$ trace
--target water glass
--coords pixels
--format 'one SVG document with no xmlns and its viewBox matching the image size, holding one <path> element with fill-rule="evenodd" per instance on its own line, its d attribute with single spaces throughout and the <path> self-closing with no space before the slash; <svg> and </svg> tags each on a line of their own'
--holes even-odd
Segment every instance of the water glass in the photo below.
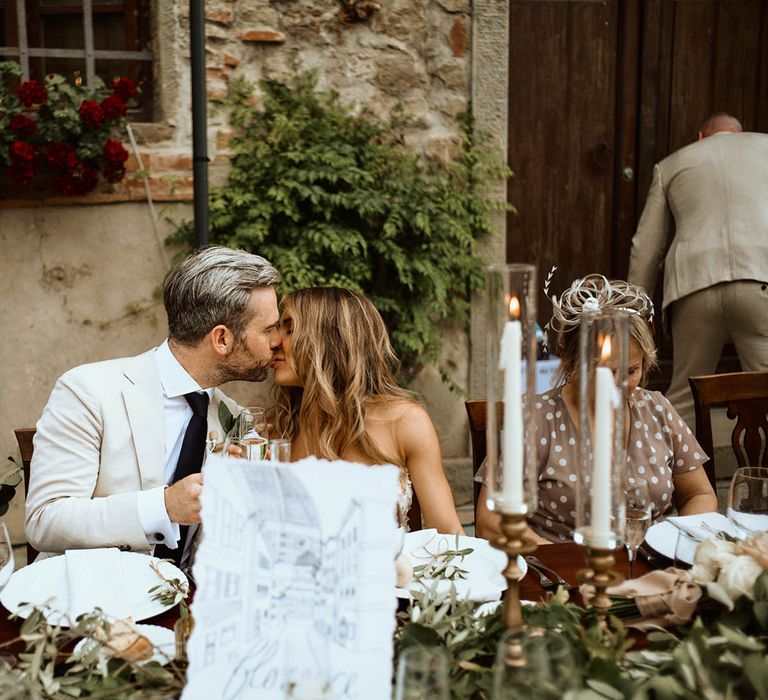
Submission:
<svg viewBox="0 0 768 700">
<path fill-rule="evenodd" d="M 756 532 L 768 531 L 768 468 L 762 467 L 744 467 L 736 470 L 730 484 L 727 500 L 727 516 L 736 527 L 738 532 L 745 537 Z"/>
<path fill-rule="evenodd" d="M 260 461 L 266 458 L 268 438 L 268 433 L 265 409 L 261 407 L 248 407 L 242 409 L 225 442 L 225 454 L 231 457 L 239 457 L 254 461 Z"/>
<path fill-rule="evenodd" d="M 625 546 L 628 554 L 629 578 L 633 578 L 632 571 L 632 565 L 636 558 L 638 549 L 644 538 L 651 521 L 652 505 L 648 483 L 645 479 L 631 476 L 625 492 L 626 506 Z"/>
<path fill-rule="evenodd" d="M 291 441 L 286 439 L 275 439 L 269 441 L 269 457 L 270 461 L 284 463 L 289 463 L 291 460 Z"/>
<path fill-rule="evenodd" d="M 493 670 L 493 680 L 491 700 L 512 700 L 534 698 L 545 700 L 559 700 L 579 687 L 579 676 L 569 643 L 564 636 L 551 630 L 525 630 L 521 631 L 508 631 L 503 634 L 499 643 Z"/>
<path fill-rule="evenodd" d="M 448 666 L 445 652 L 438 647 L 411 646 L 402 651 L 398 657 L 395 693 L 395 700 L 448 700 Z"/>
</svg>

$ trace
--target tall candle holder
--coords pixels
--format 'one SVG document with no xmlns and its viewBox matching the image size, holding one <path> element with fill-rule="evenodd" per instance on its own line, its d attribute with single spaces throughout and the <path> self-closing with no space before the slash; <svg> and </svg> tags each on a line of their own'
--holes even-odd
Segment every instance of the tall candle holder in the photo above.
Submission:
<svg viewBox="0 0 768 700">
<path fill-rule="evenodd" d="M 486 302 L 488 326 L 487 343 L 487 437 L 486 482 L 489 509 L 501 515 L 501 535 L 491 543 L 507 554 L 508 562 L 503 574 L 508 581 L 503 620 L 508 629 L 521 629 L 522 621 L 518 583 L 522 573 L 518 564 L 518 556 L 535 551 L 537 545 L 526 533 L 526 517 L 537 500 L 537 482 L 535 452 L 535 427 L 532 409 L 535 393 L 536 331 L 536 267 L 528 264 L 492 265 L 486 269 Z"/>
<path fill-rule="evenodd" d="M 625 524 L 625 501 L 623 496 L 626 470 L 625 417 L 627 406 L 629 341 L 627 312 L 612 311 L 607 313 L 590 312 L 583 314 L 580 331 L 579 388 L 579 451 L 581 475 L 576 484 L 576 518 L 574 540 L 587 548 L 587 568 L 578 573 L 579 581 L 593 585 L 596 592 L 591 604 L 604 626 L 611 602 L 606 589 L 623 581 L 623 577 L 614 570 L 615 560 L 613 551 L 623 544 Z"/>
</svg>

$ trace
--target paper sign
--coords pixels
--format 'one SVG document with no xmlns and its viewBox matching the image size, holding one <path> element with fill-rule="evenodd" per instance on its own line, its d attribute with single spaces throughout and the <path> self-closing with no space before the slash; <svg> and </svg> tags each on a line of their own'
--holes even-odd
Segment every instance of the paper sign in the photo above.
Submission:
<svg viewBox="0 0 768 700">
<path fill-rule="evenodd" d="M 257 698 L 261 700 L 390 700 L 391 694 L 392 644 L 396 601 L 394 594 L 395 505 L 399 494 L 398 470 L 393 467 L 374 467 L 309 458 L 291 465 L 211 457 L 205 464 L 202 502 L 203 536 L 197 552 L 193 571 L 197 586 L 191 611 L 196 624 L 188 645 L 189 667 L 184 700 Z"/>
</svg>

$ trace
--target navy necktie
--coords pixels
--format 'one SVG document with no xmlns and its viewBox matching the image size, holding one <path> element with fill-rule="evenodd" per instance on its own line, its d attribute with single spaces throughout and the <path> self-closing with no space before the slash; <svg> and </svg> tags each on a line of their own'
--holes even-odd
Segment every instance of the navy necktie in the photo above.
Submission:
<svg viewBox="0 0 768 700">
<path fill-rule="evenodd" d="M 171 482 L 172 484 L 193 474 L 201 471 L 205 450 L 207 431 L 207 414 L 209 398 L 207 393 L 192 392 L 184 395 L 186 400 L 192 409 L 193 414 L 185 432 L 176 468 Z M 155 557 L 173 559 L 178 567 L 181 560 L 187 535 L 188 526 L 182 525 L 180 529 L 180 538 L 176 550 L 170 549 L 165 545 L 155 546 Z"/>
</svg>

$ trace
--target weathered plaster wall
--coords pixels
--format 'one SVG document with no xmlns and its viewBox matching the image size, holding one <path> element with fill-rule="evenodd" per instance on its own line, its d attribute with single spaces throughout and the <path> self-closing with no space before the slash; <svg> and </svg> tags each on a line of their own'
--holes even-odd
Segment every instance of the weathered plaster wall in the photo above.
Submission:
<svg viewBox="0 0 768 700">
<path fill-rule="evenodd" d="M 161 305 L 154 297 L 165 269 L 153 229 L 142 180 L 130 175 L 120 186 L 77 200 L 0 201 L 0 289 L 6 331 L 0 345 L 0 443 L 3 455 L 16 454 L 12 428 L 34 425 L 59 374 L 79 363 L 140 352 L 165 338 L 165 320 Z M 362 22 L 342 22 L 338 0 L 239 0 L 206 3 L 208 96 L 212 100 L 225 96 L 230 80 L 241 75 L 251 79 L 288 77 L 297 69 L 317 69 L 320 87 L 336 89 L 355 110 L 365 107 L 385 118 L 399 102 L 410 116 L 405 138 L 428 157 L 449 158 L 457 138 L 457 115 L 469 105 L 472 81 L 485 74 L 470 62 L 470 43 L 493 34 L 492 48 L 483 60 L 500 60 L 499 30 L 488 32 L 501 17 L 507 0 L 475 2 L 486 16 L 486 34 L 477 38 L 470 0 L 381 0 L 381 9 Z M 148 181 L 155 201 L 182 202 L 191 200 L 191 135 L 188 42 L 188 3 L 184 0 L 156 3 L 155 28 L 156 123 L 134 125 L 142 165 L 150 170 Z M 463 400 L 449 392 L 433 369 L 426 369 L 415 383 L 435 420 L 458 503 L 469 501 L 468 446 Z M 214 182 L 225 182 L 230 131 L 226 110 L 211 106 L 209 116 L 210 173 Z M 458 385 L 469 388 L 469 338 L 462 330 L 447 331 L 442 359 Z M 266 385 L 239 385 L 228 389 L 234 397 L 248 404 L 268 401 Z M 173 211 L 159 210 L 158 218 L 162 236 L 172 229 L 164 217 L 191 216 L 189 205 L 171 205 Z M 22 540 L 21 501 L 17 499 L 10 519 L 16 541 Z M 376 3 L 346 1 L 345 5 L 362 8 Z M 489 108 L 498 111 L 497 100 Z"/>
</svg>

